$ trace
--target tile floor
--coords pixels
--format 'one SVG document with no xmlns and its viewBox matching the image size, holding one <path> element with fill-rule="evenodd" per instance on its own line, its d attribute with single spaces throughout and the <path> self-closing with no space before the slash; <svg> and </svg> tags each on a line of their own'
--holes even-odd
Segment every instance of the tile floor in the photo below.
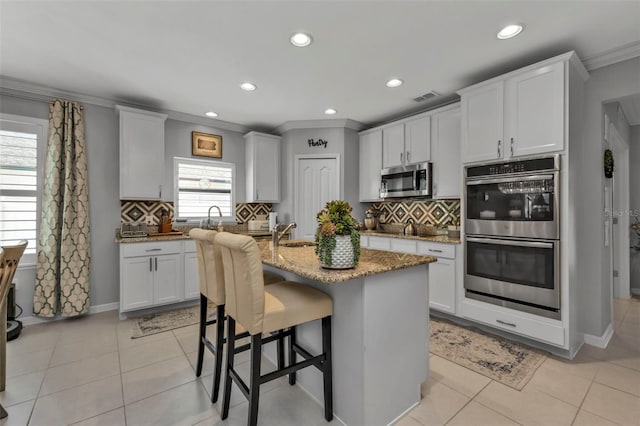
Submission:
<svg viewBox="0 0 640 426">
<path fill-rule="evenodd" d="M 212 379 L 213 357 L 207 352 L 203 377 L 196 380 L 194 371 L 197 343 L 197 327 L 192 326 L 131 341 L 127 321 L 119 321 L 114 311 L 83 318 L 27 327 L 19 339 L 8 343 L 7 391 L 0 393 L 0 401 L 10 414 L 0 425 L 218 425 L 246 425 L 247 404 L 237 389 L 233 393 L 230 417 L 222 423 L 219 414 L 220 403 L 211 406 L 209 399 Z M 432 356 L 430 378 L 422 387 L 423 402 L 398 422 L 399 426 L 430 425 L 640 425 L 640 298 L 627 301 L 615 301 L 615 334 L 606 351 L 585 345 L 573 362 L 549 357 L 522 391 L 517 391 L 437 356 Z M 289 387 L 284 378 L 263 386 L 259 417 L 261 425 L 325 425 L 322 408 L 296 387 Z M 247 356 L 242 354 L 240 368 L 244 375 L 248 374 Z M 265 360 L 263 366 L 265 372 L 274 367 Z"/>
</svg>

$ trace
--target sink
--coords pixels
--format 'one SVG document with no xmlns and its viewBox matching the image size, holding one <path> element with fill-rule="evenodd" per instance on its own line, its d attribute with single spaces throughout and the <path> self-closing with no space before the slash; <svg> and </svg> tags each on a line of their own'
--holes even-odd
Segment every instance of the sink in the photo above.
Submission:
<svg viewBox="0 0 640 426">
<path fill-rule="evenodd" d="M 280 246 L 285 247 L 295 248 L 296 247 L 312 247 L 316 245 L 313 241 L 295 240 L 291 240 L 289 241 L 281 241 L 279 244 Z"/>
</svg>

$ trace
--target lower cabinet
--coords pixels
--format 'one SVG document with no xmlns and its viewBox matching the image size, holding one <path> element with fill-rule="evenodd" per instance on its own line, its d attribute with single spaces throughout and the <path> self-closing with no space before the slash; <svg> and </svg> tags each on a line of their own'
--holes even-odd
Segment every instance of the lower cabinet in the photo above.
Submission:
<svg viewBox="0 0 640 426">
<path fill-rule="evenodd" d="M 184 253 L 184 241 L 162 241 L 145 243 L 120 243 L 120 312 L 124 312 L 156 306 L 179 302 L 188 299 L 195 298 L 199 294 L 195 261 L 195 252 Z M 197 294 L 192 291 L 195 282 Z"/>
<path fill-rule="evenodd" d="M 456 291 L 458 274 L 456 272 L 456 260 L 458 248 L 455 244 L 437 243 L 390 237 L 367 236 L 361 238 L 361 246 L 366 248 L 432 256 L 437 257 L 439 261 L 429 264 L 429 308 L 453 314 L 456 314 Z"/>
</svg>

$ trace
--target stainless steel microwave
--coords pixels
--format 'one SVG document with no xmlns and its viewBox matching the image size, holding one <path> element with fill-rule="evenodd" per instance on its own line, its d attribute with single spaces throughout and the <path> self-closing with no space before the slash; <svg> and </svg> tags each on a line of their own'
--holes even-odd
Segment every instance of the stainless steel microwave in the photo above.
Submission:
<svg viewBox="0 0 640 426">
<path fill-rule="evenodd" d="M 381 174 L 380 198 L 427 197 L 432 197 L 432 165 L 429 161 L 405 166 L 399 166 L 382 169 Z"/>
</svg>

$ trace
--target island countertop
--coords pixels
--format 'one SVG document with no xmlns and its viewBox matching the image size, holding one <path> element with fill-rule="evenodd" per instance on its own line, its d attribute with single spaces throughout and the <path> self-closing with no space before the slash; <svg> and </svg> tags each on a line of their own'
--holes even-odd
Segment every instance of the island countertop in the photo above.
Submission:
<svg viewBox="0 0 640 426">
<path fill-rule="evenodd" d="M 272 249 L 270 242 L 260 241 L 258 243 L 261 250 L 263 264 L 299 275 L 306 278 L 326 284 L 335 284 L 353 279 L 411 267 L 438 261 L 436 257 L 400 253 L 362 248 L 359 263 L 355 268 L 342 270 L 322 268 L 316 255 L 314 246 L 294 247 L 279 246 Z"/>
</svg>

